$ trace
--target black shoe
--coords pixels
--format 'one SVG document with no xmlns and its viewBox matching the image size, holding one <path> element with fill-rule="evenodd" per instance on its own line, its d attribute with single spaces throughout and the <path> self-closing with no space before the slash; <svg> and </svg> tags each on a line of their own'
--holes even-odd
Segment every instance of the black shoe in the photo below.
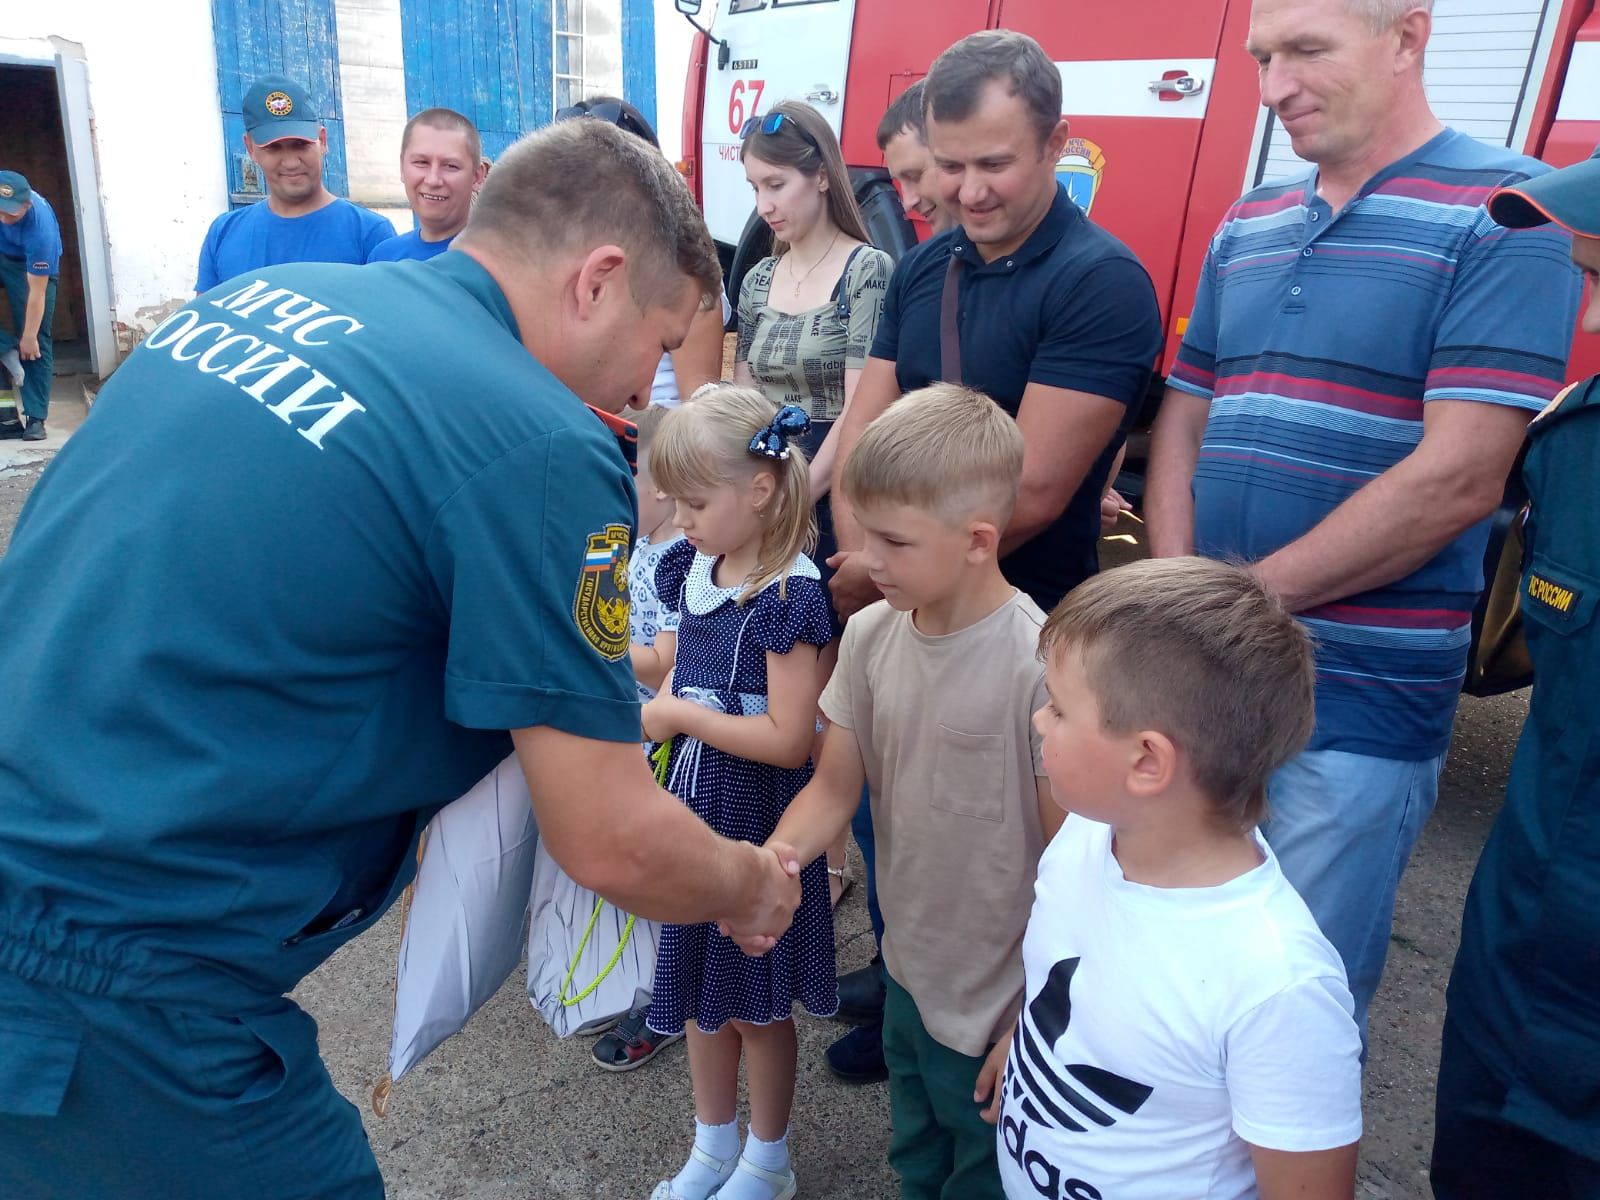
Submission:
<svg viewBox="0 0 1600 1200">
<path fill-rule="evenodd" d="M 663 1035 L 651 1030 L 645 1023 L 647 1007 L 631 1010 L 611 1031 L 600 1038 L 593 1046 L 591 1055 L 597 1065 L 607 1071 L 624 1072 L 642 1066 L 667 1046 L 683 1038 L 683 1033 Z"/>
<path fill-rule="evenodd" d="M 882 980 L 882 959 L 876 955 L 868 966 L 837 977 L 839 1004 L 836 1019 L 852 1024 L 861 1025 L 881 1020 L 885 1001 L 885 986 Z"/>
<path fill-rule="evenodd" d="M 825 1054 L 826 1064 L 835 1076 L 848 1083 L 863 1084 L 885 1081 L 888 1076 L 883 1053 L 882 1034 L 882 1018 L 876 1021 L 854 1028 L 830 1045 Z"/>
<path fill-rule="evenodd" d="M 21 436 L 23 441 L 44 441 L 47 436 L 44 419 L 28 418 Z"/>
<path fill-rule="evenodd" d="M 24 431 L 24 426 L 20 421 L 0 420 L 0 440 L 13 440 L 22 438 Z"/>
</svg>

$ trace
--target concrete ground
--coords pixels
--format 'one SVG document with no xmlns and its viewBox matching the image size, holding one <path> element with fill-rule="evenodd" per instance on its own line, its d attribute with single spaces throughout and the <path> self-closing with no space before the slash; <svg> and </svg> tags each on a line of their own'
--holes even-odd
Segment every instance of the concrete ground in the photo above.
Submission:
<svg viewBox="0 0 1600 1200">
<path fill-rule="evenodd" d="M 320 1024 L 323 1055 L 340 1090 L 360 1108 L 392 1197 L 397 1199 L 647 1197 L 654 1182 L 675 1170 L 688 1147 L 692 1103 L 681 1043 L 638 1072 L 613 1076 L 591 1066 L 586 1039 L 557 1040 L 527 1003 L 517 974 L 466 1027 L 394 1087 L 387 1118 L 373 1116 L 367 1099 L 386 1066 L 400 917 L 392 911 L 373 931 L 335 955 L 294 994 Z M 1401 887 L 1386 979 L 1373 1007 L 1359 1196 L 1404 1199 L 1427 1197 L 1426 1172 L 1444 988 L 1459 936 L 1460 912 L 1470 874 L 1499 802 L 1527 702 L 1521 694 L 1484 701 L 1463 699 L 1439 803 Z M 842 1026 L 800 1018 L 800 1069 L 791 1143 L 807 1200 L 894 1197 L 894 1179 L 884 1160 L 889 1114 L 884 1086 L 848 1087 L 831 1078 L 822 1063 L 822 1051 Z M 0 442 L 0 551 L 34 480 L 82 415 L 79 381 L 59 381 L 46 444 Z M 872 953 L 861 886 L 841 906 L 837 924 L 841 970 L 863 965 Z M 1105 547 L 1107 562 L 1141 554 L 1138 524 L 1127 520 Z"/>
</svg>

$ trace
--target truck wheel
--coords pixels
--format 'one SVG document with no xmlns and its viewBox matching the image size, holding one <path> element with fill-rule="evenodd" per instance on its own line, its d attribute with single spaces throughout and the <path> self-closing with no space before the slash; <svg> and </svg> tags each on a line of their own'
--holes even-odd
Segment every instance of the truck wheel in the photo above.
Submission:
<svg viewBox="0 0 1600 1200">
<path fill-rule="evenodd" d="M 736 329 L 738 303 L 744 277 L 757 263 L 772 253 L 772 238 L 770 230 L 753 210 L 725 268 L 725 284 L 729 300 L 735 312 L 726 326 L 730 332 Z"/>
<path fill-rule="evenodd" d="M 906 216 L 898 193 L 886 172 L 852 171 L 852 177 L 857 201 L 872 244 L 888 253 L 895 262 L 916 245 L 918 240 L 915 228 Z"/>
</svg>

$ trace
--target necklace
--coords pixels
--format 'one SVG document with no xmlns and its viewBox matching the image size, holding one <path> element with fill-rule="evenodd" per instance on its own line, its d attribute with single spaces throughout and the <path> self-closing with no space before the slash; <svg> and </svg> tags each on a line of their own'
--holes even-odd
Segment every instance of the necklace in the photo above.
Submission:
<svg viewBox="0 0 1600 1200">
<path fill-rule="evenodd" d="M 842 231 L 836 229 L 835 233 L 823 255 L 809 268 L 795 279 L 793 292 L 797 299 L 805 280 L 830 256 Z M 790 269 L 792 276 L 794 273 L 794 269 L 791 264 Z"/>
</svg>

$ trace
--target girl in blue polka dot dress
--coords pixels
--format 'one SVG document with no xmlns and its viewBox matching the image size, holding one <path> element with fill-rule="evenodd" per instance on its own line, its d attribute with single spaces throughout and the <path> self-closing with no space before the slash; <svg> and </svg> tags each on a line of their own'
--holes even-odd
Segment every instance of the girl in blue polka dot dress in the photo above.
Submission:
<svg viewBox="0 0 1600 1200">
<path fill-rule="evenodd" d="M 666 553 L 655 576 L 664 616 L 657 651 L 672 667 L 668 685 L 642 710 L 646 737 L 669 744 L 664 783 L 718 833 L 760 845 L 768 839 L 790 801 L 812 775 L 809 758 L 820 687 L 819 650 L 833 638 L 832 610 L 817 569 L 803 552 L 816 537 L 804 455 L 797 442 L 808 423 L 801 408 L 775 406 L 753 389 L 715 384 L 663 419 L 650 452 L 651 471 L 659 491 L 673 499 L 685 541 Z M 791 926 L 766 956 L 750 958 L 713 925 L 664 926 L 647 1024 L 661 1035 L 685 1030 L 695 1101 L 696 1141 L 681 1172 L 657 1186 L 650 1200 L 789 1200 L 797 1189 L 786 1142 L 796 1069 L 795 1000 L 820 1017 L 837 1011 L 832 920 L 825 859 L 819 858 L 800 871 L 802 899 Z M 737 1076 L 743 1058 L 750 1097 L 749 1135 L 740 1153 L 736 1117 Z"/>
</svg>

